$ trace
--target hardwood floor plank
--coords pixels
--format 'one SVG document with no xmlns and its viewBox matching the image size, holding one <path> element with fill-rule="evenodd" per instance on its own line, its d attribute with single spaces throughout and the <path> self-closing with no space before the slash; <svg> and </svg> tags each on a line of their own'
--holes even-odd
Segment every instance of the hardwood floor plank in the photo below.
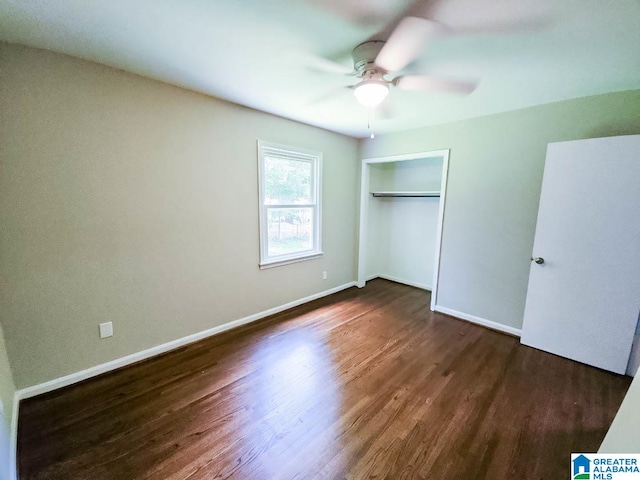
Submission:
<svg viewBox="0 0 640 480">
<path fill-rule="evenodd" d="M 516 338 L 430 311 L 428 292 L 379 279 L 368 283 L 364 289 L 350 289 L 102 376 L 21 403 L 18 446 L 20 479 L 164 480 L 233 479 L 458 479 L 567 478 L 571 451 L 596 451 L 630 383 L 629 379 L 522 346 Z"/>
</svg>

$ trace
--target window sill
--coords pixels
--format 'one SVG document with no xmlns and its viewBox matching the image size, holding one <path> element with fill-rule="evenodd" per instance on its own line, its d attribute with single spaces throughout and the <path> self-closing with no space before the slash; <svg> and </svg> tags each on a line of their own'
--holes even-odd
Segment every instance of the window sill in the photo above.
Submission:
<svg viewBox="0 0 640 480">
<path fill-rule="evenodd" d="M 259 264 L 259 268 L 262 270 L 281 266 L 300 262 L 314 259 L 319 258 L 323 256 L 323 252 L 313 252 L 313 253 L 301 256 L 290 258 L 272 261 L 265 262 Z"/>
</svg>

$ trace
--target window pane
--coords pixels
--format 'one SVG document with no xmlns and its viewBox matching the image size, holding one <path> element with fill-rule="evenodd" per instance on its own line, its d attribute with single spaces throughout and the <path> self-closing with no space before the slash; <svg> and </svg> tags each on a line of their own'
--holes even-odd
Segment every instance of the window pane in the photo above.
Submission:
<svg viewBox="0 0 640 480">
<path fill-rule="evenodd" d="M 267 253 L 269 257 L 291 254 L 313 249 L 313 223 L 314 208 L 267 208 L 268 237 L 268 251 Z"/>
<path fill-rule="evenodd" d="M 287 159 L 266 156 L 264 161 L 265 177 L 264 181 L 265 191 L 264 203 L 267 205 L 280 204 L 307 204 L 314 203 L 314 192 L 312 191 L 313 167 L 313 163 L 308 161 Z"/>
</svg>

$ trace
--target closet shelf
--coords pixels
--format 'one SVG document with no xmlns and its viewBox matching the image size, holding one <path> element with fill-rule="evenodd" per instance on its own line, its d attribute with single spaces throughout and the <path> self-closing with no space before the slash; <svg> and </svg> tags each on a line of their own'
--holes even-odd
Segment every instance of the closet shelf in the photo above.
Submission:
<svg viewBox="0 0 640 480">
<path fill-rule="evenodd" d="M 440 197 L 440 191 L 376 191 L 370 192 L 373 197 Z"/>
</svg>

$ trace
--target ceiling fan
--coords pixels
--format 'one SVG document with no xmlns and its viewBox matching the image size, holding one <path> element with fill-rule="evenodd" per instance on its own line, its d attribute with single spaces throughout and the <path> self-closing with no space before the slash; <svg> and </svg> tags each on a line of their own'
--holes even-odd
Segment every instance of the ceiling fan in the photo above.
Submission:
<svg viewBox="0 0 640 480">
<path fill-rule="evenodd" d="M 404 69 L 416 60 L 430 39 L 447 34 L 448 30 L 444 25 L 421 17 L 406 16 L 399 21 L 386 41 L 384 40 L 370 39 L 356 46 L 352 54 L 354 62 L 354 75 L 361 79 L 359 83 L 351 87 L 358 102 L 365 107 L 375 108 L 388 96 L 391 86 L 406 90 L 414 90 L 463 94 L 469 94 L 477 88 L 478 82 L 446 79 L 425 75 L 400 75 L 388 80 L 386 76 Z"/>
<path fill-rule="evenodd" d="M 543 10 L 534 10 L 524 17 L 518 8 L 519 2 L 508 4 L 497 3 L 490 0 L 449 1 L 439 0 L 404 0 L 407 6 L 380 31 L 366 41 L 356 46 L 352 53 L 354 69 L 346 69 L 343 65 L 324 59 L 318 64 L 324 71 L 348 73 L 361 79 L 356 85 L 349 86 L 360 104 L 373 109 L 382 103 L 393 86 L 400 89 L 459 94 L 471 94 L 480 82 L 448 79 L 426 75 L 403 74 L 419 57 L 430 41 L 439 37 L 457 35 L 515 34 L 537 31 L 548 26 L 549 19 Z M 354 4 L 355 0 L 332 0 L 333 10 L 343 11 L 351 19 L 358 10 Z M 391 5 L 392 0 L 379 0 L 371 5 L 382 7 Z M 447 24 L 433 20 L 434 18 L 443 19 Z M 443 16 L 443 9 L 449 11 Z M 357 7 L 363 6 L 358 0 Z"/>
</svg>

